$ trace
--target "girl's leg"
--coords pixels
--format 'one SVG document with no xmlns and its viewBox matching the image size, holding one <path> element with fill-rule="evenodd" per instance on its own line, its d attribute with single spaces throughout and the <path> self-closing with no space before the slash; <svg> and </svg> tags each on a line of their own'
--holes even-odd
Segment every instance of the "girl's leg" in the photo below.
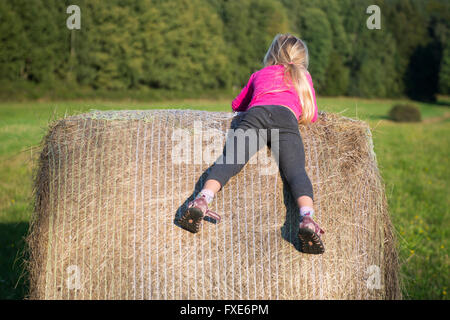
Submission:
<svg viewBox="0 0 450 320">
<path fill-rule="evenodd" d="M 306 207 L 313 207 L 313 201 L 311 197 L 307 196 L 301 196 L 297 198 L 297 204 L 299 208 Z"/>
<path fill-rule="evenodd" d="M 311 182 L 305 170 L 305 157 L 304 148 L 301 136 L 297 128 L 279 129 L 279 152 L 278 156 L 280 169 L 286 179 L 292 194 L 300 210 L 304 209 L 313 210 L 313 190 Z"/>
<path fill-rule="evenodd" d="M 256 149 L 254 140 L 253 142 L 245 140 L 245 151 L 244 146 L 240 145 L 239 139 L 238 137 L 234 144 L 234 154 L 234 159 L 231 163 L 227 163 L 226 156 L 227 152 L 225 146 L 221 159 L 221 163 L 216 162 L 212 167 L 203 188 L 200 192 L 197 197 L 204 197 L 208 203 L 212 202 L 215 195 L 228 181 L 232 177 L 240 172 L 245 165 L 262 146 L 264 144 L 260 142 L 256 142 Z M 243 161 L 238 161 L 238 152 L 245 152 L 244 159 Z M 249 136 L 255 136 L 251 134 Z M 255 131 L 257 133 L 256 128 Z"/>
<path fill-rule="evenodd" d="M 268 142 L 259 138 L 259 129 L 263 129 L 266 122 L 267 122 L 268 116 L 263 109 L 256 108 L 250 110 L 241 121 L 235 130 L 233 134 L 229 136 L 221 157 L 215 162 L 211 168 L 203 188 L 198 196 L 203 196 L 210 203 L 214 196 L 228 181 L 232 177 L 239 173 L 245 165 L 253 156 L 257 151 Z M 227 146 L 231 146 L 234 148 L 227 152 Z M 232 154 L 227 156 L 228 152 L 233 152 Z M 234 143 L 229 143 L 232 138 Z"/>
<path fill-rule="evenodd" d="M 203 188 L 204 190 L 208 190 L 212 192 L 215 194 L 221 189 L 221 185 L 219 181 L 212 179 L 210 179 L 206 181 Z"/>
<path fill-rule="evenodd" d="M 303 253 L 320 254 L 324 252 L 324 246 L 320 238 L 323 231 L 312 218 L 314 213 L 313 204 L 313 191 L 311 182 L 305 170 L 305 159 L 303 143 L 299 131 L 287 128 L 279 131 L 279 166 L 287 181 L 294 197 L 300 209 L 300 222 L 298 235 L 301 242 Z"/>
<path fill-rule="evenodd" d="M 214 198 L 215 194 L 221 189 L 221 183 L 218 181 L 214 179 L 208 179 L 205 183 L 202 190 L 201 190 L 197 196 L 197 198 L 202 197 L 204 197 L 208 204 L 211 203 Z"/>
</svg>

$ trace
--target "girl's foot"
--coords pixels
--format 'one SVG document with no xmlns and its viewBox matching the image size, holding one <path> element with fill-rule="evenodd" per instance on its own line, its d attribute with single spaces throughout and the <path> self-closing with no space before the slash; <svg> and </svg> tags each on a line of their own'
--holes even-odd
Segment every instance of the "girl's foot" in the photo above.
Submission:
<svg viewBox="0 0 450 320">
<path fill-rule="evenodd" d="M 301 246 L 302 252 L 310 254 L 321 254 L 325 251 L 323 243 L 320 237 L 324 232 L 313 219 L 309 216 L 303 216 L 301 222 L 299 226 L 299 230 L 298 235 L 301 242 Z"/>
<path fill-rule="evenodd" d="M 205 216 L 209 217 L 217 221 L 217 223 L 220 222 L 221 218 L 217 213 L 213 212 L 208 209 L 208 203 L 204 197 L 200 197 L 195 199 L 188 204 L 188 208 L 181 217 L 179 221 L 180 226 L 185 229 L 193 233 L 197 233 L 200 229 L 201 222 Z"/>
</svg>

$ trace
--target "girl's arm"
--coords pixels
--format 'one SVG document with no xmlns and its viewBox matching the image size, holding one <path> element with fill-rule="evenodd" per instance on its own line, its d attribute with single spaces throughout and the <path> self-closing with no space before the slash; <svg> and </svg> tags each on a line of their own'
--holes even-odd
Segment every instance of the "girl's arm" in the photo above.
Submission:
<svg viewBox="0 0 450 320">
<path fill-rule="evenodd" d="M 232 110 L 235 111 L 245 111 L 249 104 L 251 100 L 253 92 L 253 73 L 246 85 L 241 91 L 239 95 L 232 101 Z"/>
<path fill-rule="evenodd" d="M 318 109 L 315 92 L 312 80 L 312 78 L 309 72 L 306 72 L 306 76 L 312 91 L 314 107 L 315 107 L 313 119 L 310 121 L 313 123 L 317 121 L 318 113 Z"/>
</svg>

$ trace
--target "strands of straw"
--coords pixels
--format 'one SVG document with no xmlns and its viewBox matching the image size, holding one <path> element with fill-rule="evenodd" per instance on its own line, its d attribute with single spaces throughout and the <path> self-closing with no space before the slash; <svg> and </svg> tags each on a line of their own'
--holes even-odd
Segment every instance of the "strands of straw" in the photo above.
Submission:
<svg viewBox="0 0 450 320">
<path fill-rule="evenodd" d="M 365 123 L 330 114 L 320 114 L 319 121 L 313 125 L 299 127 L 305 146 L 307 171 L 314 187 L 317 222 L 327 231 L 323 237 L 326 248 L 325 254 L 316 256 L 300 254 L 297 235 L 298 213 L 294 200 L 279 173 L 264 175 L 262 163 L 248 164 L 217 195 L 210 208 L 222 215 L 223 221 L 219 224 L 204 222 L 200 233 L 194 235 L 179 228 L 174 222 L 201 188 L 210 164 L 203 161 L 178 162 L 171 159 L 177 143 L 174 139 L 181 128 L 188 139 L 195 139 L 194 121 L 201 121 L 203 133 L 212 132 L 223 139 L 227 130 L 241 119 L 229 113 L 185 110 L 153 110 L 149 111 L 95 111 L 55 121 L 44 139 L 35 179 L 35 211 L 28 238 L 29 250 L 30 298 L 35 299 L 389 299 L 400 298 L 397 255 L 382 181 L 378 171 L 369 128 Z M 201 146 L 205 149 L 212 142 L 204 139 Z M 189 150 L 192 161 L 198 150 Z M 256 156 L 268 150 L 264 147 Z"/>
</svg>

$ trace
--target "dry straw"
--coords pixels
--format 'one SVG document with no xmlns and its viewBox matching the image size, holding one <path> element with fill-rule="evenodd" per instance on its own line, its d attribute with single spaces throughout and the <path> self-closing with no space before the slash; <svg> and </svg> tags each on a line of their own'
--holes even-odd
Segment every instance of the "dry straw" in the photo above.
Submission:
<svg viewBox="0 0 450 320">
<path fill-rule="evenodd" d="M 201 162 L 196 164 L 172 160 L 172 152 L 179 142 L 180 134 L 186 139 L 195 138 L 194 121 L 201 121 L 203 133 L 214 132 L 220 137 L 240 119 L 229 113 L 185 110 L 154 110 L 150 111 L 126 111 L 94 112 L 70 117 L 54 122 L 44 140 L 35 181 L 35 212 L 28 239 L 29 248 L 30 298 L 36 299 L 399 299 L 398 264 L 392 227 L 389 218 L 383 184 L 378 171 L 369 128 L 365 123 L 330 114 L 321 114 L 316 124 L 300 127 L 306 150 L 306 168 L 313 184 L 316 201 L 316 219 L 326 232 L 323 238 L 326 248 L 324 255 L 307 255 L 300 252 L 296 233 L 299 221 L 296 206 L 278 171 L 271 175 L 261 175 L 261 162 L 249 164 L 220 191 L 210 208 L 222 215 L 222 223 L 216 224 L 205 221 L 200 233 L 192 234 L 181 229 L 174 223 L 187 203 L 200 190 L 210 163 Z M 191 157 L 199 154 L 197 150 L 190 150 Z M 203 139 L 203 148 L 212 143 Z"/>
</svg>

